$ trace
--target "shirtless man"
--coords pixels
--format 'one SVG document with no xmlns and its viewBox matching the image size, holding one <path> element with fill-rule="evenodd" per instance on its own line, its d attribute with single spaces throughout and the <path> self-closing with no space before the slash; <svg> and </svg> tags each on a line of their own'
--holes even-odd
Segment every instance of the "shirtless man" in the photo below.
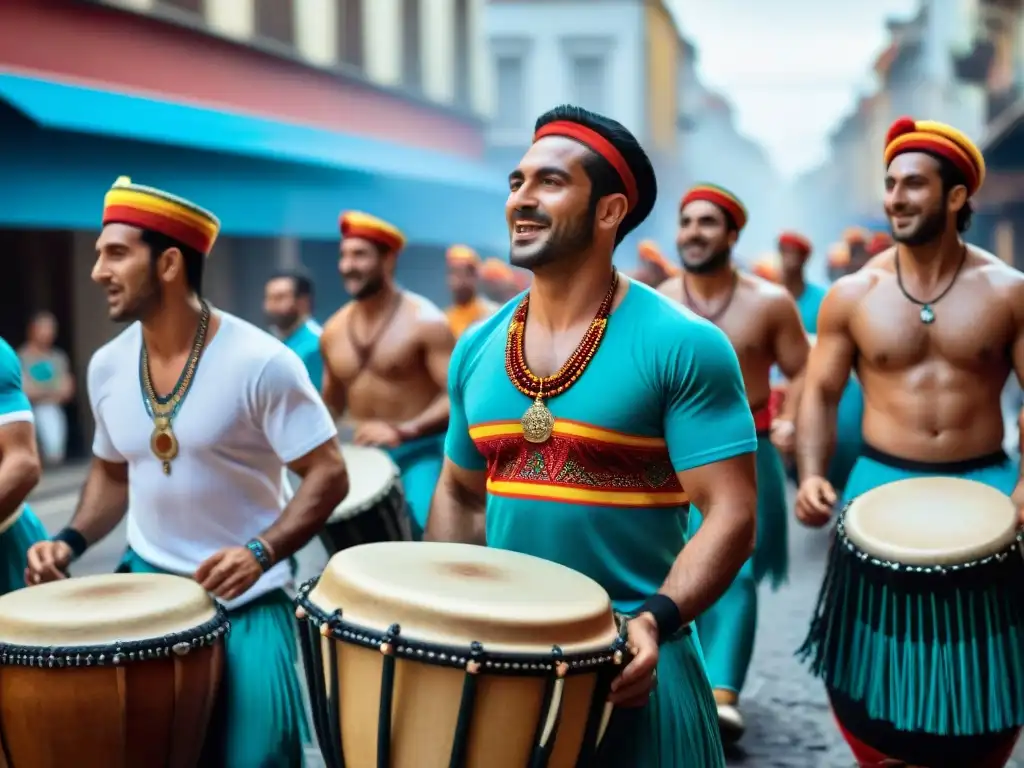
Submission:
<svg viewBox="0 0 1024 768">
<path fill-rule="evenodd" d="M 320 343 L 325 365 L 322 397 L 337 418 L 347 413 L 356 423 L 354 443 L 386 449 L 400 469 L 415 539 L 422 537 L 434 488 L 442 466 L 444 436 L 448 421 L 447 369 L 454 340 L 445 314 L 426 298 L 400 288 L 394 281 L 395 264 L 406 239 L 396 227 L 367 213 L 346 212 L 340 217 L 341 241 L 339 269 L 346 289 L 354 299 L 326 321 Z"/>
<path fill-rule="evenodd" d="M 1002 451 L 1003 429 L 999 395 L 1011 370 L 1024 377 L 1024 276 L 995 257 L 962 241 L 972 214 L 970 199 L 984 181 L 985 165 L 978 148 L 958 130 L 938 123 L 900 118 L 889 130 L 884 157 L 887 166 L 885 208 L 897 244 L 872 259 L 864 268 L 837 281 L 824 300 L 799 413 L 798 452 L 801 481 L 795 512 L 806 525 L 823 526 L 832 519 L 839 495 L 825 478 L 840 398 L 850 373 L 855 369 L 864 392 L 863 449 L 846 486 L 845 498 L 852 498 L 881 485 L 909 477 L 960 476 L 991 485 L 1024 505 L 1024 487 L 1017 467 Z M 860 694 L 824 672 L 834 710 L 861 765 L 877 765 L 887 758 L 914 765 L 935 765 L 935 754 L 955 765 L 1003 765 L 996 755 L 1008 754 L 1018 730 L 972 736 L 962 761 L 955 760 L 958 724 L 933 733 L 938 717 L 914 732 L 900 725 L 897 754 L 890 754 L 892 723 L 874 712 L 869 720 Z M 1019 713 L 1024 682 L 1011 675 L 983 697 L 966 692 L 960 700 L 994 711 L 1003 704 Z M 985 722 L 984 715 L 965 716 L 962 722 Z M 969 681 L 971 691 L 985 682 Z M 1022 661 L 1008 659 L 1011 668 Z"/>
<path fill-rule="evenodd" d="M 724 741 L 736 741 L 746 728 L 737 706 L 752 654 L 756 624 L 757 584 L 767 575 L 776 588 L 786 580 L 788 562 L 786 526 L 787 509 L 784 468 L 777 448 L 787 453 L 793 451 L 794 419 L 809 345 L 793 300 L 783 287 L 736 269 L 732 263 L 732 250 L 747 219 L 746 209 L 732 193 L 712 185 L 699 185 L 682 198 L 677 242 L 684 273 L 665 282 L 659 290 L 720 327 L 727 335 L 738 355 L 748 399 L 758 431 L 757 469 L 758 483 L 758 519 L 755 551 L 724 596 L 696 622 L 705 651 L 708 672 L 718 706 L 718 713 Z M 774 423 L 768 408 L 770 396 L 770 369 L 775 363 L 792 383 L 789 398 Z M 691 535 L 701 525 L 701 514 L 691 507 L 690 520 Z"/>
</svg>

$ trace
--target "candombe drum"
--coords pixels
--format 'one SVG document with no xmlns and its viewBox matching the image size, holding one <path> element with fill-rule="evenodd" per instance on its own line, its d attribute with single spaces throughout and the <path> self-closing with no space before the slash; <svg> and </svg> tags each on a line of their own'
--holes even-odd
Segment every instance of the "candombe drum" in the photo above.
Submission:
<svg viewBox="0 0 1024 768">
<path fill-rule="evenodd" d="M 5 768 L 194 768 L 200 765 L 205 735 L 221 677 L 224 638 L 229 627 L 226 615 L 195 581 L 171 575 L 135 574 L 82 577 L 25 588 L 0 597 L 0 767 Z"/>
<path fill-rule="evenodd" d="M 318 738 L 328 768 L 571 768 L 590 764 L 598 748 L 612 708 L 606 702 L 611 682 L 623 664 L 625 621 L 619 627 L 607 594 L 595 581 L 560 565 L 522 554 L 463 544 L 388 542 L 353 547 L 333 556 L 321 577 L 303 585 L 297 598 L 301 642 Z"/>
<path fill-rule="evenodd" d="M 1017 509 L 1004 493 L 975 481 L 947 477 L 913 478 L 882 485 L 855 498 L 839 515 L 826 573 L 808 636 L 800 651 L 828 688 L 834 712 L 846 735 L 911 765 L 946 765 L 958 737 L 996 734 L 1019 724 L 1024 681 L 1019 671 L 1024 667 L 1024 569 Z M 889 724 L 879 733 L 878 721 Z M 984 764 L 979 760 L 953 765 Z"/>
<path fill-rule="evenodd" d="M 342 444 L 342 452 L 349 474 L 349 493 L 332 514 L 319 537 L 331 555 L 354 545 L 384 541 L 406 541 L 411 539 L 410 525 L 398 468 L 387 453 L 377 448 Z"/>
</svg>

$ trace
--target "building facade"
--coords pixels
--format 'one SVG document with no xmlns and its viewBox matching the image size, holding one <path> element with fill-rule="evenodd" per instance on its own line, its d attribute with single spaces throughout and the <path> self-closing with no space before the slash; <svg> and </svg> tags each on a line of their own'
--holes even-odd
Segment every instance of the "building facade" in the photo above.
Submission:
<svg viewBox="0 0 1024 768">
<path fill-rule="evenodd" d="M 683 55 L 683 45 L 673 18 L 661 0 L 491 0 L 486 7 L 485 26 L 493 84 L 493 118 L 488 135 L 488 155 L 494 164 L 511 171 L 529 145 L 536 117 L 555 106 L 568 102 L 613 117 L 634 133 L 648 152 L 658 173 L 659 199 L 655 210 L 639 231 L 625 241 L 616 254 L 616 262 L 627 268 L 635 263 L 637 242 L 647 236 L 663 241 L 672 236 L 675 218 L 672 200 L 677 199 L 680 180 L 678 149 L 678 63 Z"/>
<path fill-rule="evenodd" d="M 213 210 L 223 221 L 222 235 L 209 262 L 209 295 L 216 303 L 251 319 L 260 320 L 263 282 L 275 268 L 304 264 L 317 278 L 319 316 L 327 315 L 345 300 L 336 271 L 339 211 L 352 207 L 392 220 L 408 234 L 410 245 L 399 261 L 399 278 L 422 292 L 444 301 L 443 248 L 456 241 L 491 250 L 507 241 L 501 211 L 506 189 L 502 174 L 485 164 L 485 119 L 490 109 L 480 0 L 5 0 L 0 6 L 0 241 L 5 252 L 15 256 L 0 289 L 0 335 L 18 345 L 31 311 L 53 310 L 62 326 L 61 344 L 70 354 L 81 382 L 90 353 L 117 330 L 106 320 L 104 299 L 89 279 L 103 195 L 118 175 L 176 192 Z M 79 421 L 87 433 L 87 406 L 79 399 Z"/>
</svg>

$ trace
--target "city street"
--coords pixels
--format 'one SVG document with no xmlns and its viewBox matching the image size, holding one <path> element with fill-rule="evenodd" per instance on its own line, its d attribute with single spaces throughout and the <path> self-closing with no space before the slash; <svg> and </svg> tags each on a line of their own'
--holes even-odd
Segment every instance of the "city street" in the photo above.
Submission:
<svg viewBox="0 0 1024 768">
<path fill-rule="evenodd" d="M 851 768 L 853 761 L 830 718 L 823 689 L 796 660 L 792 653 L 802 641 L 821 578 L 827 547 L 827 531 L 808 531 L 795 524 L 791 526 L 791 581 L 781 592 L 762 591 L 759 618 L 760 628 L 754 660 L 743 702 L 749 729 L 739 748 L 729 755 L 728 766 L 762 768 Z M 73 512 L 82 471 L 63 470 L 58 478 L 48 478 L 31 503 L 50 531 L 60 530 Z M 75 575 L 113 571 L 124 545 L 123 525 L 110 538 L 91 550 L 73 569 Z M 318 542 L 304 549 L 299 558 L 301 580 L 319 573 L 326 560 L 326 553 Z M 1009 768 L 1024 768 L 1024 746 L 1020 746 Z M 321 764 L 316 750 L 310 747 L 308 768 L 318 768 Z"/>
</svg>

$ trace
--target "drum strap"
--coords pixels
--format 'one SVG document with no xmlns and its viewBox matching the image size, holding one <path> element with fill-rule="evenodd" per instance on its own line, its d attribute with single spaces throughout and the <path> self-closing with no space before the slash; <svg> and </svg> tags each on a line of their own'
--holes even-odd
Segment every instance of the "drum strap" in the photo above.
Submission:
<svg viewBox="0 0 1024 768">
<path fill-rule="evenodd" d="M 364 343 L 357 340 L 351 322 L 346 323 L 349 341 L 356 353 L 357 359 L 357 368 L 355 374 L 349 382 L 349 387 L 366 370 L 373 356 L 379 342 L 394 322 L 402 303 L 403 293 L 399 290 L 384 320 L 368 340 Z"/>
</svg>

